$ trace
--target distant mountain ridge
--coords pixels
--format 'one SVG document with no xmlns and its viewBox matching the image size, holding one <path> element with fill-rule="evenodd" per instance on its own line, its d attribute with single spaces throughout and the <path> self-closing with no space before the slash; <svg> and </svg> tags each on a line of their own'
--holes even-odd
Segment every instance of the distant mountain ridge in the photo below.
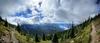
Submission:
<svg viewBox="0 0 100 43">
<path fill-rule="evenodd" d="M 22 24 L 21 27 L 22 27 L 25 32 L 26 30 L 26 32 L 31 34 L 32 33 L 40 33 L 38 34 L 47 33 L 53 33 L 57 32 L 64 31 L 65 28 L 63 27 L 70 28 L 71 26 L 71 24 L 58 23 L 46 23 L 44 24 Z"/>
</svg>

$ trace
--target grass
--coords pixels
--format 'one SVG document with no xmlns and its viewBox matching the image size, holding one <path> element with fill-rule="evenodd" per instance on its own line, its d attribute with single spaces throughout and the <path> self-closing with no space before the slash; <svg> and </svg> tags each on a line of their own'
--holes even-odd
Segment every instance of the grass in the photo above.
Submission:
<svg viewBox="0 0 100 43">
<path fill-rule="evenodd" d="M 9 32 L 9 33 L 11 33 L 11 31 L 14 31 L 16 39 L 18 39 L 18 40 L 20 43 L 33 43 L 33 39 L 32 38 L 29 38 L 29 40 L 28 40 L 27 36 L 24 35 L 21 35 L 22 34 L 15 30 L 15 28 L 13 28 L 12 26 L 8 26 L 8 27 L 6 27 L 4 26 L 4 22 L 0 21 L 0 36 L 3 36 L 3 34 L 6 34 L 6 31 L 7 33 Z M 11 34 L 8 34 L 11 35 Z M 15 30 L 15 31 L 14 30 Z"/>
<path fill-rule="evenodd" d="M 77 34 L 76 32 L 76 37 L 74 38 L 70 38 L 62 40 L 63 39 L 59 39 L 59 43 L 90 43 L 90 34 L 92 27 L 91 28 L 91 23 L 94 23 L 95 27 L 96 26 L 100 25 L 100 18 L 98 18 L 94 20 L 82 29 L 80 28 L 83 26 L 79 26 L 78 28 L 78 26 L 74 29 L 79 29 L 77 30 L 78 32 Z M 36 43 L 35 40 L 34 36 L 33 38 L 29 36 L 23 35 L 17 31 L 15 29 L 14 33 L 15 31 L 15 36 L 20 43 Z M 4 22 L 0 22 L 0 35 L 1 37 L 3 33 L 4 34 L 7 30 L 7 32 L 13 31 L 13 28 L 11 27 L 10 25 L 10 27 L 6 27 L 4 26 Z M 41 41 L 37 43 L 52 43 L 52 41 L 51 40 L 47 40 L 45 41 L 41 40 Z M 97 29 L 97 34 L 100 35 L 100 26 L 98 30 Z M 59 34 L 65 38 L 66 33 L 62 34 Z M 11 28 L 12 28 L 11 30 L 10 28 Z"/>
<path fill-rule="evenodd" d="M 0 35 L 1 37 L 4 33 L 5 35 L 5 31 L 6 32 L 14 31 L 16 39 L 21 43 L 36 43 L 35 40 L 34 36 L 33 38 L 27 35 L 23 35 L 16 30 L 14 29 L 16 28 L 10 27 L 12 26 L 6 27 L 4 25 L 5 23 L 1 21 L 0 22 Z M 42 41 L 42 40 L 38 43 L 52 43 L 50 40 Z M 9 33 L 9 35 L 10 35 L 10 34 Z"/>
<path fill-rule="evenodd" d="M 90 24 L 87 26 L 82 30 L 81 30 L 80 34 L 79 32 L 78 34 L 74 39 L 75 43 L 89 43 L 90 37 L 91 28 L 91 24 Z"/>
<path fill-rule="evenodd" d="M 91 23 L 89 24 L 88 25 L 84 27 L 85 28 L 78 31 L 80 32 L 76 33 L 76 37 L 74 38 L 65 39 L 60 43 L 89 43 L 90 41 L 90 34 L 91 30 L 92 26 L 91 28 Z M 79 27 L 78 27 L 74 29 L 79 29 Z"/>
<path fill-rule="evenodd" d="M 45 41 L 41 41 L 40 43 L 53 43 L 49 40 Z"/>
</svg>

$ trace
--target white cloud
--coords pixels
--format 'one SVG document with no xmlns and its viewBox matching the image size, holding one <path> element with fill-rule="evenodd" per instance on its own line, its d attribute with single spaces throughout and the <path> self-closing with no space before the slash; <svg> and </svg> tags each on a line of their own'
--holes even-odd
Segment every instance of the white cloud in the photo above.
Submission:
<svg viewBox="0 0 100 43">
<path fill-rule="evenodd" d="M 66 21 L 64 22 L 70 21 L 68 22 L 73 21 L 75 21 L 73 22 L 77 24 L 83 21 L 89 17 L 91 15 L 93 15 L 97 13 L 96 11 L 96 7 L 95 0 L 61 0 L 60 4 L 62 4 L 58 7 L 57 5 L 58 3 L 54 1 L 55 2 L 51 2 L 54 0 L 52 0 L 49 2 L 47 1 L 48 4 L 44 4 L 43 8 L 47 10 L 44 10 L 45 13 L 46 11 L 47 15 L 50 14 L 56 15 L 57 18 L 55 18 L 59 21 Z M 47 11 L 48 11 L 49 12 L 47 12 Z M 52 11 L 54 12 L 51 12 Z M 49 13 L 50 12 L 52 13 Z"/>
<path fill-rule="evenodd" d="M 0 7 L 1 11 L 0 9 L 1 15 L 3 17 L 7 17 L 8 15 L 8 18 L 9 16 L 8 21 L 14 24 L 16 24 L 16 21 L 13 21 L 17 19 L 16 18 L 22 22 L 32 24 L 40 22 L 41 23 L 51 23 L 62 22 L 71 23 L 73 20 L 75 24 L 80 24 L 78 23 L 82 22 L 90 16 L 94 15 L 98 12 L 96 11 L 97 7 L 95 3 L 95 0 L 10 0 L 11 1 L 5 0 L 0 0 L 0 6 L 3 6 L 1 7 Z M 15 17 L 11 17 L 9 15 L 13 15 L 17 12 L 23 11 L 27 9 L 28 8 L 30 8 L 32 10 L 32 14 L 33 16 L 29 18 L 19 17 L 13 16 Z M 40 9 L 43 11 L 42 12 L 43 16 L 46 16 L 42 19 L 40 20 L 42 21 L 38 21 L 36 20 L 34 14 L 35 16 L 38 12 L 37 13 L 34 9 L 36 8 L 33 6 L 37 6 L 39 10 Z M 42 1 L 41 9 L 40 7 L 39 9 L 39 7 L 38 3 L 41 2 Z"/>
</svg>

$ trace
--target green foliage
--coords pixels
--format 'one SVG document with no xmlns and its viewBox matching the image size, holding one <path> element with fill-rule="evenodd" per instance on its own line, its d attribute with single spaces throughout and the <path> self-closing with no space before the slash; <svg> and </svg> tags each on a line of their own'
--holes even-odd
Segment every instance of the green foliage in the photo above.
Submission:
<svg viewBox="0 0 100 43">
<path fill-rule="evenodd" d="M 48 40 L 52 40 L 53 35 L 51 34 L 45 34 L 45 36 L 46 42 Z M 43 40 L 43 37 L 42 38 Z"/>
<path fill-rule="evenodd" d="M 7 27 L 8 27 L 8 23 L 6 18 L 4 26 Z"/>
<path fill-rule="evenodd" d="M 19 24 L 18 24 L 16 28 L 16 30 L 20 33 L 21 32 L 21 28 Z"/>
<path fill-rule="evenodd" d="M 43 32 L 43 36 L 42 40 L 45 41 L 46 39 L 46 37 L 44 33 Z"/>
<path fill-rule="evenodd" d="M 51 33 L 48 37 L 48 40 L 51 40 L 53 36 Z"/>
<path fill-rule="evenodd" d="M 17 38 L 20 43 L 33 43 L 37 42 L 42 43 L 59 43 L 57 42 L 64 43 L 90 43 L 91 39 L 91 34 L 90 36 L 91 29 L 91 25 L 92 21 L 96 21 L 95 24 L 100 24 L 100 20 L 98 19 L 100 19 L 100 15 L 98 15 L 94 18 L 90 18 L 89 16 L 89 19 L 85 21 L 81 24 L 74 26 L 72 22 L 72 28 L 68 30 L 61 32 L 55 33 L 54 37 L 52 34 L 46 36 L 46 34 L 43 34 L 43 36 L 40 36 L 42 39 L 43 40 L 38 40 L 41 39 L 39 37 L 39 35 L 35 34 L 37 35 L 30 35 L 28 31 L 27 35 L 24 31 L 22 31 L 20 26 L 18 23 L 18 26 L 17 26 L 15 31 L 11 29 L 8 28 L 16 28 L 12 25 L 9 25 L 9 24 L 6 19 L 5 21 L 3 20 L 2 19 L 0 16 L 0 21 L 1 19 L 0 23 L 0 36 L 1 38 L 1 34 L 2 36 L 5 31 L 11 32 L 9 31 L 14 31 L 15 33 L 16 38 Z M 97 33 L 100 34 L 100 30 L 98 30 Z M 35 38 L 32 38 L 33 37 Z"/>
<path fill-rule="evenodd" d="M 2 17 L 0 15 L 0 21 L 3 21 Z"/>
<path fill-rule="evenodd" d="M 70 38 L 74 38 L 75 36 L 75 31 L 74 24 L 72 24 L 72 28 L 68 31 L 70 31 L 70 33 L 68 33 L 70 37 Z"/>
<path fill-rule="evenodd" d="M 53 37 L 52 42 L 54 43 L 58 43 L 58 38 L 56 33 Z"/>
<path fill-rule="evenodd" d="M 59 42 L 64 43 L 73 43 L 71 42 L 76 43 L 89 43 L 91 40 L 90 34 L 91 30 L 91 23 L 93 20 L 93 19 L 89 17 L 89 19 L 85 21 L 81 24 L 74 26 L 73 22 L 72 24 L 72 28 L 69 29 L 65 31 L 57 33 L 57 35 L 60 37 L 58 38 L 62 40 Z"/>
<path fill-rule="evenodd" d="M 35 42 L 40 42 L 38 35 L 36 33 L 35 38 Z"/>
<path fill-rule="evenodd" d="M 19 28 L 20 28 L 19 24 L 17 27 L 14 25 L 8 23 L 7 20 L 3 20 L 3 18 L 0 22 L 0 39 L 5 33 L 6 35 L 6 31 L 8 33 L 9 32 L 8 36 L 11 36 L 11 33 L 13 30 L 15 38 L 20 42 L 18 43 L 34 43 L 36 41 L 33 41 L 34 39 L 28 35 L 20 34 L 24 32 L 22 30 L 21 32 Z M 18 32 L 19 30 L 20 32 L 21 33 Z M 15 31 L 15 29 L 16 29 L 16 30 Z M 17 31 L 17 29 L 18 29 L 18 30 Z M 5 35 L 5 37 L 6 37 L 6 36 Z M 12 40 L 11 39 L 11 41 L 12 41 Z"/>
</svg>

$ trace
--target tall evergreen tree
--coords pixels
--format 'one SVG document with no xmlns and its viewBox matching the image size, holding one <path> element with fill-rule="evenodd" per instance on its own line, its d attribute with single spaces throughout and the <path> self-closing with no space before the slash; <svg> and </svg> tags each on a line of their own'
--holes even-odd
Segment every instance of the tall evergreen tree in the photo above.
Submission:
<svg viewBox="0 0 100 43">
<path fill-rule="evenodd" d="M 8 23 L 6 18 L 4 26 L 8 27 Z"/>
<path fill-rule="evenodd" d="M 40 42 L 38 35 L 36 33 L 35 38 L 35 42 Z"/>
<path fill-rule="evenodd" d="M 43 35 L 43 37 L 42 38 L 44 42 L 46 39 L 44 32 Z"/>
<path fill-rule="evenodd" d="M 53 43 L 58 43 L 58 38 L 56 33 L 53 37 L 52 42 Z"/>
<path fill-rule="evenodd" d="M 70 38 L 70 30 L 67 30 L 67 37 Z"/>
<path fill-rule="evenodd" d="M 72 22 L 72 27 L 70 31 L 70 37 L 73 38 L 75 37 L 75 33 L 74 24 Z"/>
<path fill-rule="evenodd" d="M 3 20 L 1 16 L 0 17 L 0 21 L 2 21 Z"/>
<path fill-rule="evenodd" d="M 50 33 L 49 40 L 51 40 L 53 35 L 51 34 Z"/>
<path fill-rule="evenodd" d="M 18 24 L 16 28 L 16 30 L 20 33 L 21 32 L 21 28 L 19 24 Z"/>
<path fill-rule="evenodd" d="M 68 33 L 69 35 L 68 29 L 65 35 L 65 39 L 69 38 L 69 37 Z"/>
</svg>

